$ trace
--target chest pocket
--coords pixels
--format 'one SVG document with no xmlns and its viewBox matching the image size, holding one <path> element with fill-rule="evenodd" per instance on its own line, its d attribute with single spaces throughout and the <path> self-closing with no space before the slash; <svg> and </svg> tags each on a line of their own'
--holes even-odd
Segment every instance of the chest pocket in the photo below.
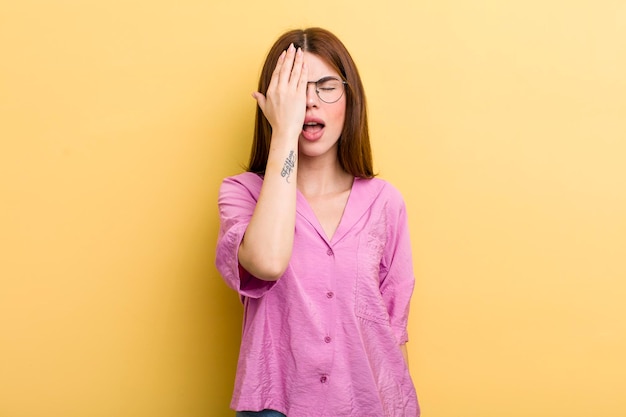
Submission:
<svg viewBox="0 0 626 417">
<path fill-rule="evenodd" d="M 390 324 L 389 314 L 381 294 L 380 287 L 380 276 L 382 265 L 384 251 L 386 243 L 386 223 L 383 216 L 369 228 L 363 230 L 360 236 L 357 254 L 357 277 L 355 285 L 355 313 L 358 317 L 383 324 Z"/>
</svg>

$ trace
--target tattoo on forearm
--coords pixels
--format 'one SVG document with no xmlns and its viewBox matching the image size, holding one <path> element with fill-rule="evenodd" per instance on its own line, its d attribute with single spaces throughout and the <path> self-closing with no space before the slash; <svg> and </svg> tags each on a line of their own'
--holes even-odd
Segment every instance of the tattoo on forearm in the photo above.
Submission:
<svg viewBox="0 0 626 417">
<path fill-rule="evenodd" d="M 285 161 L 283 168 L 281 172 L 281 176 L 285 178 L 288 183 L 289 183 L 290 178 L 291 174 L 292 173 L 295 166 L 296 161 L 295 158 L 295 153 L 292 149 Z"/>
</svg>

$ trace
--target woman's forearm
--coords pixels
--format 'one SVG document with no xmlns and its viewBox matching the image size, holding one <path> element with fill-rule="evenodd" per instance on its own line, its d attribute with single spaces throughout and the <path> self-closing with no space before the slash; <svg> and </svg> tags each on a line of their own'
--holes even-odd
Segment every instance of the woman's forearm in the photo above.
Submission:
<svg viewBox="0 0 626 417">
<path fill-rule="evenodd" d="M 273 137 L 260 196 L 242 242 L 239 249 L 239 261 L 243 268 L 257 278 L 270 281 L 277 280 L 284 272 L 287 267 L 292 252 L 295 224 L 296 205 L 297 141 L 292 138 Z"/>
</svg>

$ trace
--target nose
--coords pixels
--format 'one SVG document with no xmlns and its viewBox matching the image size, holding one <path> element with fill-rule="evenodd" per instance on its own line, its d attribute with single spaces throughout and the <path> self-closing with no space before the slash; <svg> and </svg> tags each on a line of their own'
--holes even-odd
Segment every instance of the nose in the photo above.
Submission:
<svg viewBox="0 0 626 417">
<path fill-rule="evenodd" d="M 307 107 L 313 107 L 318 105 L 318 103 L 319 97 L 317 96 L 316 87 L 316 83 L 314 82 L 308 82 L 307 85 L 307 95 L 306 99 Z"/>
</svg>

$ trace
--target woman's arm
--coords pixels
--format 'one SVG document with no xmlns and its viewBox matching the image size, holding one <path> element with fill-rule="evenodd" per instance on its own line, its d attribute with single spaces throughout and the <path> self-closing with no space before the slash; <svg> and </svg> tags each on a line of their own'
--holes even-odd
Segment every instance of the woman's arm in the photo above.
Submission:
<svg viewBox="0 0 626 417">
<path fill-rule="evenodd" d="M 407 368 L 409 365 L 408 353 L 407 349 L 406 344 L 401 344 L 400 347 L 401 350 L 405 361 L 407 365 Z"/>
<path fill-rule="evenodd" d="M 239 264 L 250 273 L 261 280 L 274 281 L 281 277 L 286 269 L 292 253 L 296 211 L 296 188 L 298 149 L 298 140 L 304 121 L 306 106 L 307 73 L 301 49 L 296 50 L 292 44 L 279 58 L 265 97 L 259 92 L 252 94 L 272 127 L 271 143 L 261 192 L 238 252 Z"/>
</svg>

